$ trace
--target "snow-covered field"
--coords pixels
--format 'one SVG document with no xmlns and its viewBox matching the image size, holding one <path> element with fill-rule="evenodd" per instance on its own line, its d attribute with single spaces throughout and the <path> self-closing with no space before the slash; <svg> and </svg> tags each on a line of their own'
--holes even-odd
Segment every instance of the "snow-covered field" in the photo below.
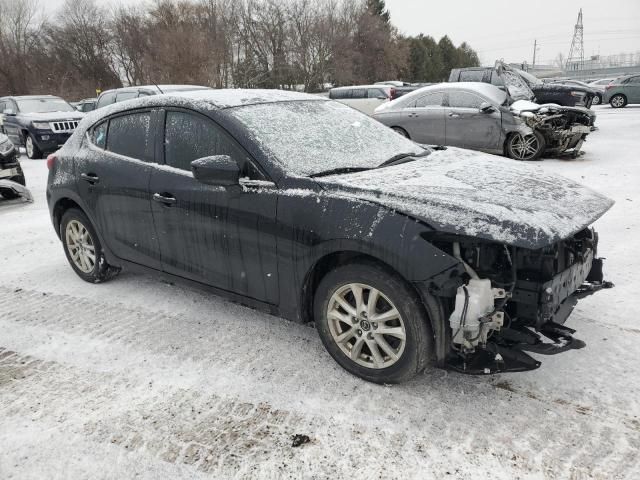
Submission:
<svg viewBox="0 0 640 480">
<path fill-rule="evenodd" d="M 597 224 L 601 238 L 600 255 L 607 257 L 606 274 L 617 286 L 582 300 L 568 323 L 588 347 L 542 359 L 540 370 L 478 378 L 434 369 L 407 384 L 388 387 L 367 384 L 341 370 L 324 350 L 315 330 L 241 307 L 211 295 L 125 272 L 105 285 L 88 285 L 74 274 L 51 227 L 45 199 L 46 163 L 22 159 L 34 204 L 0 201 L 0 479 L 247 478 L 506 478 L 640 478 L 640 277 L 640 108 L 613 109 L 597 107 L 599 130 L 589 137 L 583 158 L 573 161 L 546 160 L 537 164 L 540 169 L 565 175 L 611 196 L 618 203 Z M 307 435 L 311 442 L 293 448 L 292 435 Z"/>
</svg>

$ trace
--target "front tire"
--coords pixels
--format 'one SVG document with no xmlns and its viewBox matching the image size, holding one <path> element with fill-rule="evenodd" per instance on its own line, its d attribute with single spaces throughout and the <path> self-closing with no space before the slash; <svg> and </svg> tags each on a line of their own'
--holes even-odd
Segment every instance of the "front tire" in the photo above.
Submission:
<svg viewBox="0 0 640 480">
<path fill-rule="evenodd" d="M 390 127 L 397 133 L 398 133 L 406 138 L 410 138 L 410 137 L 407 131 L 400 127 Z"/>
<path fill-rule="evenodd" d="M 119 272 L 119 268 L 113 267 L 107 264 L 99 238 L 88 217 L 80 209 L 72 208 L 63 213 L 60 228 L 61 237 L 66 257 L 73 269 L 79 277 L 90 283 L 100 283 L 110 279 Z"/>
<path fill-rule="evenodd" d="M 614 94 L 616 95 L 612 96 L 609 102 L 612 108 L 622 108 L 626 106 L 627 104 L 627 97 L 621 94 Z"/>
<path fill-rule="evenodd" d="M 25 148 L 28 159 L 42 159 L 43 155 L 42 151 L 38 147 L 32 135 L 28 133 L 25 139 Z"/>
<path fill-rule="evenodd" d="M 407 380 L 425 369 L 433 351 L 431 332 L 425 310 L 416 293 L 396 274 L 372 262 L 362 262 L 344 265 L 333 270 L 322 279 L 316 292 L 314 304 L 314 316 L 317 329 L 324 346 L 337 363 L 351 373 L 365 380 L 377 383 L 399 383 Z"/>
<path fill-rule="evenodd" d="M 602 102 L 602 97 L 600 94 L 596 94 L 593 99 L 592 105 L 600 105 Z"/>
<path fill-rule="evenodd" d="M 535 131 L 532 133 L 524 135 L 520 133 L 515 133 L 509 136 L 506 143 L 505 152 L 508 157 L 516 160 L 525 161 L 532 161 L 540 158 L 546 147 L 546 143 L 543 136 L 539 132 Z"/>
</svg>

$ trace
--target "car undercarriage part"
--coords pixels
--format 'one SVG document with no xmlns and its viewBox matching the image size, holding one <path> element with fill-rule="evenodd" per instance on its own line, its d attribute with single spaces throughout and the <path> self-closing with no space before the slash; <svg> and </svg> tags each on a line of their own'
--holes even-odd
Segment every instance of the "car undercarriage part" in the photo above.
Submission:
<svg viewBox="0 0 640 480">
<path fill-rule="evenodd" d="M 563 325 L 580 297 L 591 294 L 603 288 L 611 288 L 614 284 L 603 280 L 602 259 L 595 258 L 597 247 L 597 234 L 588 228 L 568 239 L 536 251 L 518 248 L 508 249 L 503 245 L 479 241 L 453 242 L 450 247 L 452 254 L 462 262 L 469 277 L 464 285 L 458 287 L 450 311 L 449 322 L 451 329 L 451 352 L 446 364 L 450 368 L 467 374 L 488 374 L 501 372 L 531 370 L 539 367 L 540 363 L 525 352 L 550 355 L 584 347 L 585 343 L 573 336 L 575 331 Z"/>
<path fill-rule="evenodd" d="M 14 196 L 18 196 L 22 197 L 25 201 L 29 202 L 33 202 L 33 198 L 31 193 L 29 189 L 22 185 L 14 181 L 4 179 L 0 179 L 0 195 L 4 191 L 8 191 Z"/>
</svg>

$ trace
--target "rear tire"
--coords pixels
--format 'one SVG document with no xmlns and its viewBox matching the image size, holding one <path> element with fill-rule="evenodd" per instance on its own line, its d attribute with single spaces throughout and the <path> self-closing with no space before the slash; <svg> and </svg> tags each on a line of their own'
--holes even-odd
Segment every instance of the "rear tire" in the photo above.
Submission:
<svg viewBox="0 0 640 480">
<path fill-rule="evenodd" d="M 593 99 L 592 105 L 600 105 L 602 102 L 602 97 L 600 94 L 596 94 Z"/>
<path fill-rule="evenodd" d="M 79 277 L 90 283 L 101 283 L 114 277 L 121 269 L 111 266 L 107 263 L 104 254 L 99 238 L 93 226 L 87 216 L 79 209 L 71 208 L 63 214 L 60 226 L 61 237 L 66 257 L 73 269 Z"/>
<path fill-rule="evenodd" d="M 511 134 L 507 140 L 505 147 L 506 156 L 513 159 L 523 161 L 531 161 L 538 160 L 543 153 L 546 147 L 546 143 L 544 137 L 539 132 L 535 131 L 532 133 L 524 135 L 518 133 Z"/>
<path fill-rule="evenodd" d="M 616 94 L 611 97 L 611 98 L 609 102 L 612 108 L 622 108 L 626 106 L 627 104 L 627 99 L 625 95 L 621 94 Z"/>
<path fill-rule="evenodd" d="M 43 159 L 43 153 L 38 147 L 32 135 L 28 133 L 25 138 L 25 148 L 28 159 Z"/>
<path fill-rule="evenodd" d="M 407 380 L 424 370 L 432 356 L 433 348 L 433 339 L 425 310 L 418 296 L 400 276 L 373 262 L 364 261 L 341 266 L 328 273 L 321 281 L 316 291 L 314 303 L 314 316 L 317 329 L 324 346 L 337 363 L 349 372 L 365 380 L 376 383 L 399 383 Z"/>
</svg>

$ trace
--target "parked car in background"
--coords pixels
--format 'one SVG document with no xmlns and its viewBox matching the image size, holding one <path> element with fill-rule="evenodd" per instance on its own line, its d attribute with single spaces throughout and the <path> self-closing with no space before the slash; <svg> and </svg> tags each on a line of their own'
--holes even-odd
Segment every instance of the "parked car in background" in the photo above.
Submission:
<svg viewBox="0 0 640 480">
<path fill-rule="evenodd" d="M 596 91 L 596 95 L 593 101 L 593 105 L 598 105 L 603 103 L 603 99 L 605 90 L 607 85 L 608 85 L 616 79 L 614 78 L 604 78 L 606 79 L 601 79 L 593 81 L 587 85 L 595 91 Z"/>
<path fill-rule="evenodd" d="M 156 95 L 164 93 L 172 93 L 186 91 L 207 90 L 211 87 L 192 85 L 148 85 L 144 86 L 140 86 L 126 87 L 104 91 L 99 95 L 95 108 L 99 108 L 126 100 L 143 97 Z"/>
<path fill-rule="evenodd" d="M 640 75 L 630 75 L 615 79 L 614 81 L 605 87 L 605 93 L 603 99 L 603 103 L 608 103 L 614 108 L 622 108 L 629 104 L 636 104 L 640 103 Z"/>
<path fill-rule="evenodd" d="M 495 67 L 476 67 L 452 69 L 449 78 L 449 82 L 480 82 L 489 83 L 504 88 L 504 75 L 518 76 L 535 95 L 535 102 L 539 104 L 552 103 L 563 106 L 578 106 L 590 108 L 596 93 L 592 88 L 578 85 L 573 85 L 562 83 L 545 83 L 530 73 L 510 66 L 503 62 L 497 61 Z"/>
<path fill-rule="evenodd" d="M 55 151 L 69 138 L 84 115 L 60 97 L 48 95 L 41 96 L 13 96 L 0 98 L 0 112 L 2 112 L 2 129 L 14 145 L 25 147 L 28 158 L 33 159 L 41 159 L 45 154 Z"/>
<path fill-rule="evenodd" d="M 329 98 L 349 106 L 369 115 L 373 114 L 374 110 L 382 104 L 390 102 L 395 94 L 397 87 L 386 85 L 363 85 L 359 86 L 349 86 L 332 88 L 329 92 Z"/>
<path fill-rule="evenodd" d="M 591 129 L 595 117 L 592 111 L 583 108 L 549 105 L 542 107 L 532 102 L 533 92 L 522 89 L 509 94 L 509 89 L 503 90 L 493 85 L 477 82 L 442 83 L 422 88 L 376 109 L 373 117 L 403 135 L 421 144 L 454 146 L 507 156 L 519 160 L 537 160 L 543 153 L 556 154 L 572 149 L 576 155 Z"/>
<path fill-rule="evenodd" d="M 0 195 L 7 199 L 12 199 L 24 195 L 26 183 L 25 177 L 18 158 L 18 153 L 16 148 L 6 135 L 0 133 Z M 29 198 L 30 194 L 25 197 Z"/>
<path fill-rule="evenodd" d="M 430 364 L 478 374 L 536 369 L 541 363 L 522 350 L 555 353 L 584 346 L 563 324 L 577 301 L 573 293 L 585 283 L 602 286 L 602 260 L 596 257 L 598 236 L 589 226 L 610 208 L 613 201 L 570 180 L 525 165 L 466 150 L 433 151 L 404 138 L 357 110 L 315 95 L 269 90 L 213 90 L 157 96 L 99 109 L 89 115 L 66 145 L 47 160 L 50 167 L 46 194 L 52 222 L 72 269 L 85 281 L 99 284 L 125 267 L 188 282 L 254 307 L 299 322 L 314 321 L 326 350 L 344 369 L 369 381 L 385 383 L 406 381 Z"/>
<path fill-rule="evenodd" d="M 97 98 L 88 98 L 82 100 L 78 102 L 74 106 L 77 110 L 86 113 L 92 111 L 96 108 L 97 100 Z"/>
</svg>

